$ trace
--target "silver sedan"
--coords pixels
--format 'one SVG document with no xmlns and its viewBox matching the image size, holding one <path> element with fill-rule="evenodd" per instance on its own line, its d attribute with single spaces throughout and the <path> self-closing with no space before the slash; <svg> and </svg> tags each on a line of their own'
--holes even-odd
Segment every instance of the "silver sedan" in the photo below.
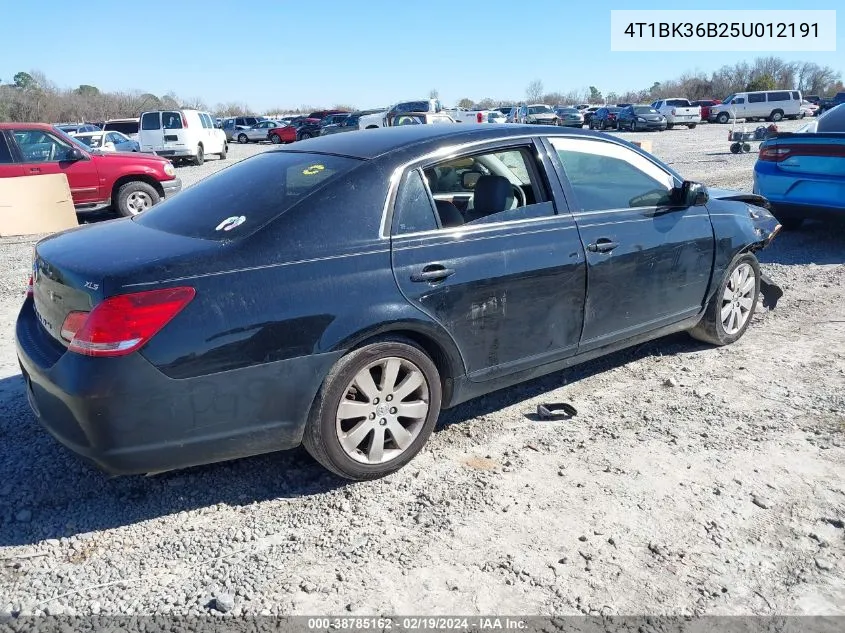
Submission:
<svg viewBox="0 0 845 633">
<path fill-rule="evenodd" d="M 251 142 L 259 142 L 268 140 L 268 134 L 270 129 L 281 127 L 284 125 L 276 121 L 268 120 L 264 120 L 246 129 L 236 130 L 233 134 L 234 138 L 238 143 L 245 144 Z"/>
</svg>

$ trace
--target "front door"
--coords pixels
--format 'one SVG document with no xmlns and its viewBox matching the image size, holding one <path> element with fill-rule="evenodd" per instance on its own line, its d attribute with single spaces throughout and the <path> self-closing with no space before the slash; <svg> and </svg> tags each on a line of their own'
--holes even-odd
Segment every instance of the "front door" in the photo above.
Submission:
<svg viewBox="0 0 845 633">
<path fill-rule="evenodd" d="M 109 195 L 101 193 L 101 185 L 97 168 L 94 162 L 86 151 L 83 158 L 78 160 L 70 160 L 70 151 L 77 147 L 58 134 L 40 129 L 17 129 L 12 132 L 23 159 L 24 175 L 65 174 L 72 194 L 74 204 L 78 206 L 91 205 L 101 201 Z"/>
<path fill-rule="evenodd" d="M 499 146 L 421 165 L 404 173 L 394 208 L 392 228 L 392 256 L 395 279 L 404 296 L 448 331 L 460 349 L 470 380 L 483 381 L 575 354 L 582 326 L 586 266 L 574 221 L 565 208 L 555 208 L 535 145 L 529 140 L 517 145 Z M 435 200 L 429 188 L 438 191 Z"/>
<path fill-rule="evenodd" d="M 678 181 L 674 176 L 642 154 L 620 144 L 593 139 L 549 138 L 572 197 L 571 203 L 587 258 L 587 293 L 583 336 L 579 351 L 585 351 L 693 316 L 701 310 L 710 281 L 714 250 L 713 232 L 708 211 L 705 206 L 687 207 L 669 206 L 670 193 Z"/>
<path fill-rule="evenodd" d="M 18 177 L 26 175 L 23 166 L 12 151 L 12 149 L 4 131 L 0 129 L 0 178 Z"/>
</svg>

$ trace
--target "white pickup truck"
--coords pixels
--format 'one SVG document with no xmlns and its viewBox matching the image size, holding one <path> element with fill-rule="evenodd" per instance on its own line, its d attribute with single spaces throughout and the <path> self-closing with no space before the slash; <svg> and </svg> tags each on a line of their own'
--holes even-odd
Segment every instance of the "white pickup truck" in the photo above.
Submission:
<svg viewBox="0 0 845 633">
<path fill-rule="evenodd" d="M 701 121 L 701 110 L 700 106 L 695 106 L 691 104 L 689 100 L 680 98 L 670 98 L 653 102 L 651 106 L 666 118 L 667 124 L 667 128 L 670 129 L 676 125 L 686 125 L 690 129 L 694 129 Z"/>
<path fill-rule="evenodd" d="M 474 123 L 488 123 L 490 118 L 491 110 L 476 110 L 459 107 L 444 110 L 445 113 L 459 123 L 465 122 Z"/>
<path fill-rule="evenodd" d="M 367 115 L 361 116 L 359 120 L 358 126 L 360 130 L 387 127 L 397 114 L 406 113 L 441 113 L 443 109 L 438 99 L 419 99 L 421 100 L 405 101 L 394 104 L 388 110 Z"/>
</svg>

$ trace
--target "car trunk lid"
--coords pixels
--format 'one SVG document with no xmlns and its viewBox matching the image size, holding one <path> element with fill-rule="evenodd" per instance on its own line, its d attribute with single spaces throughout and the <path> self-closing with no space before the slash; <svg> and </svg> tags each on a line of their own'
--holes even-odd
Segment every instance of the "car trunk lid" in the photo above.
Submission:
<svg viewBox="0 0 845 633">
<path fill-rule="evenodd" d="M 32 274 L 32 291 L 35 313 L 43 329 L 52 337 L 67 348 L 72 337 L 62 337 L 62 328 L 71 312 L 89 312 L 106 298 L 113 295 L 155 288 L 160 280 L 182 279 L 195 275 L 198 266 L 204 271 L 213 272 L 221 250 L 228 246 L 224 243 L 176 235 L 149 228 L 127 219 L 85 226 L 43 240 L 36 245 Z"/>
</svg>

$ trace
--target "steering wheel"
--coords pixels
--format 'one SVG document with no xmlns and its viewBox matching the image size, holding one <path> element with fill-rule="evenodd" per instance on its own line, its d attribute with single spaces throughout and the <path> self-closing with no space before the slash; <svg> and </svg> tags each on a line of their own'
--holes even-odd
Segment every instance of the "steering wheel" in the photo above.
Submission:
<svg viewBox="0 0 845 633">
<path fill-rule="evenodd" d="M 521 207 L 527 206 L 527 199 L 524 190 L 520 187 L 512 183 L 512 188 L 515 194 L 518 204 L 516 208 Z"/>
</svg>

